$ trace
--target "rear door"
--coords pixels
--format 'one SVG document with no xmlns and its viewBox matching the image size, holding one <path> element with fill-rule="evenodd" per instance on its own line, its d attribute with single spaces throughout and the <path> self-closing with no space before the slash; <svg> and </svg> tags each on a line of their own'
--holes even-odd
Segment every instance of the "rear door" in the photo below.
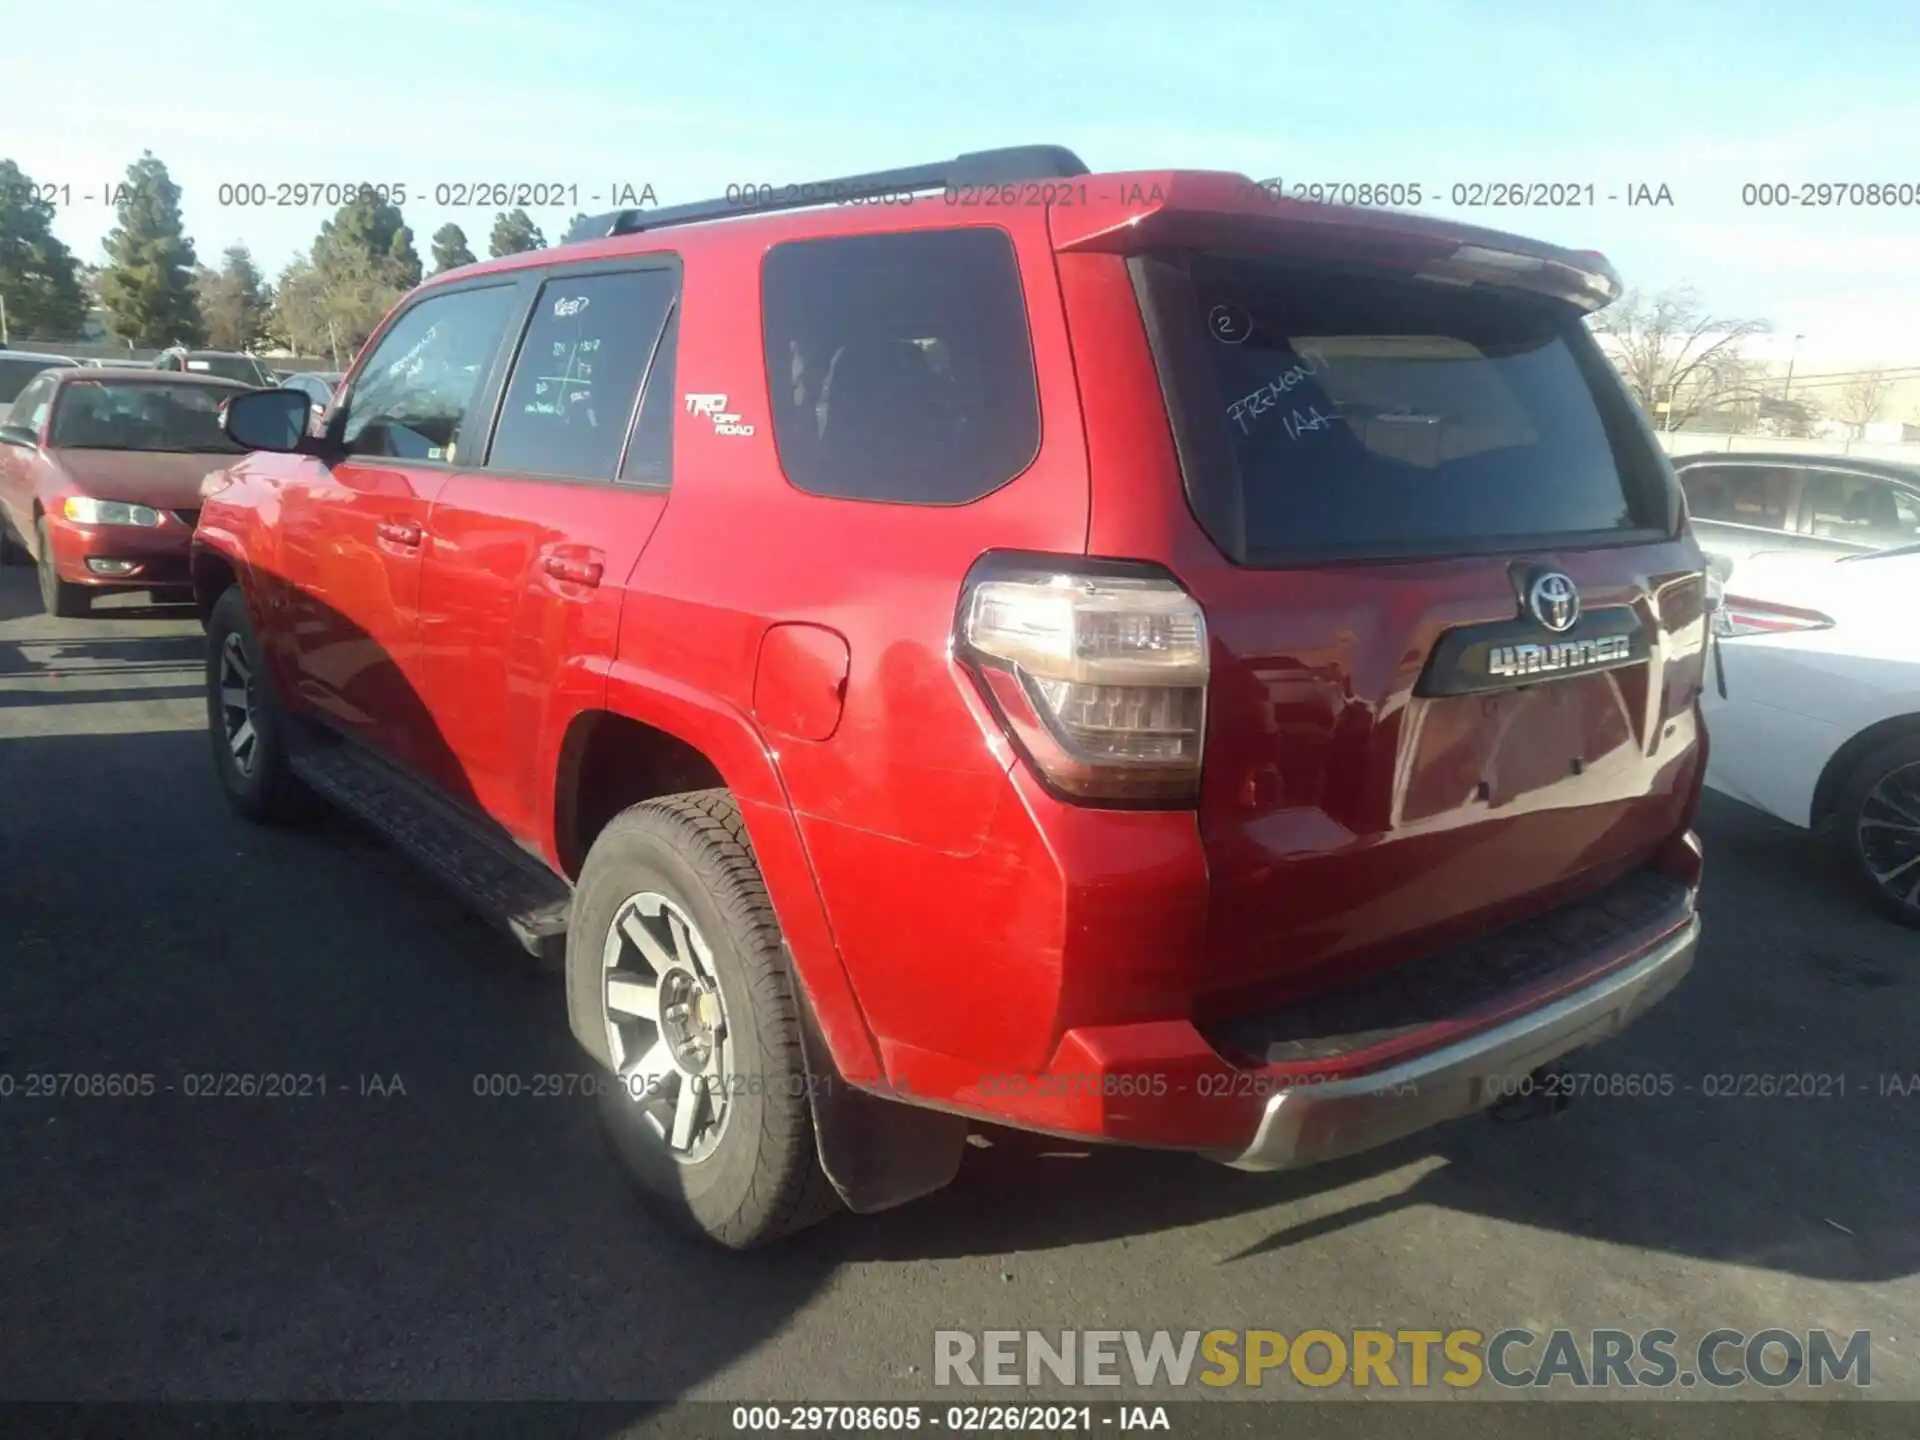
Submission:
<svg viewBox="0 0 1920 1440">
<path fill-rule="evenodd" d="M 1292 257 L 1276 248 L 1231 253 L 1163 252 L 1133 260 L 1170 403 L 1189 507 L 1212 543 L 1180 557 L 1179 574 L 1205 606 L 1215 655 L 1200 823 L 1214 879 L 1207 985 L 1218 993 L 1306 982 L 1315 973 L 1389 963 L 1590 890 L 1642 861 L 1684 820 L 1695 772 L 1696 707 L 1704 642 L 1702 556 L 1686 533 L 1672 472 L 1571 302 L 1458 278 Z"/>
<path fill-rule="evenodd" d="M 1706 464 L 1689 464 L 1680 471 L 1680 480 L 1702 549 L 1737 560 L 1765 551 L 1784 549 L 1833 549 L 1838 547 L 1814 543 L 1805 531 L 1802 498 L 1806 472 L 1802 467 L 1777 461 L 1730 459 Z"/>
<path fill-rule="evenodd" d="M 1851 550 L 1871 552 L 1920 542 L 1920 493 L 1880 476 L 1837 468 L 1808 470 L 1800 516 L 1800 529 L 1818 539 Z"/>
<path fill-rule="evenodd" d="M 677 257 L 657 255 L 547 270 L 537 277 L 484 465 L 460 469 L 434 498 L 421 593 L 423 682 L 445 744 L 443 785 L 527 842 L 539 843 L 551 818 L 551 779 L 541 759 L 570 714 L 599 703 L 617 640 L 623 587 L 666 504 L 671 468 Z"/>
</svg>

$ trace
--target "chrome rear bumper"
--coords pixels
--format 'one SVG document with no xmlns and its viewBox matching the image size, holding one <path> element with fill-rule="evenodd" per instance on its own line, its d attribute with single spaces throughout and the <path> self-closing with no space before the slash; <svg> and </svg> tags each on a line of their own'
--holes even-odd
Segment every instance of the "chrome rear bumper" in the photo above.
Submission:
<svg viewBox="0 0 1920 1440">
<path fill-rule="evenodd" d="M 1242 1153 L 1215 1157 L 1240 1170 L 1263 1171 L 1300 1167 L 1367 1150 L 1428 1127 L 1488 1107 L 1511 1093 L 1519 1080 L 1541 1066 L 1614 1035 L 1671 991 L 1692 966 L 1701 927 L 1697 915 L 1629 964 L 1572 993 L 1456 1043 L 1368 1074 L 1286 1089 L 1269 1100 L 1254 1138 Z"/>
</svg>

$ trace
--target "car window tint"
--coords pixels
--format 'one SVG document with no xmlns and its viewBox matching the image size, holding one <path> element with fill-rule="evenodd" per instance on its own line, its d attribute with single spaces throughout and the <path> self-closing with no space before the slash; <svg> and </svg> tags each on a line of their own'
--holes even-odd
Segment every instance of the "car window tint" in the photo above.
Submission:
<svg viewBox="0 0 1920 1440">
<path fill-rule="evenodd" d="M 622 482 L 649 485 L 670 484 L 673 430 L 676 414 L 674 397 L 678 319 L 677 308 L 670 313 L 647 374 L 645 391 L 619 477 Z"/>
<path fill-rule="evenodd" d="M 1739 524 L 1773 530 L 1786 530 L 1789 526 L 1796 474 L 1792 469 L 1753 465 L 1707 465 L 1687 468 L 1680 477 L 1690 514 L 1697 519 Z"/>
<path fill-rule="evenodd" d="M 543 285 L 517 356 L 488 459 L 489 468 L 601 480 L 613 480 L 645 370 L 678 285 L 674 271 L 657 268 L 548 279 Z"/>
<path fill-rule="evenodd" d="M 1877 477 L 1823 471 L 1809 473 L 1803 505 L 1803 528 L 1813 535 L 1877 548 L 1908 544 L 1920 539 L 1920 500 Z"/>
<path fill-rule="evenodd" d="M 789 242 L 770 250 L 763 269 L 764 335 L 777 451 L 786 476 L 797 488 L 820 495 L 921 504 L 959 504 L 994 491 L 1025 469 L 1038 451 L 1040 436 L 1035 372 L 1018 267 L 1009 236 L 996 228 L 970 228 Z"/>
<path fill-rule="evenodd" d="M 349 398 L 342 439 L 350 454 L 455 463 L 469 413 L 479 395 L 506 325 L 513 294 L 511 283 L 430 296 L 414 305 L 393 323 L 361 370 Z"/>
<path fill-rule="evenodd" d="M 55 447 L 140 452 L 170 452 L 236 454 L 244 451 L 219 428 L 218 407 L 238 391 L 231 388 L 141 380 L 132 382 L 84 379 L 67 384 L 56 408 L 49 442 Z"/>
<path fill-rule="evenodd" d="M 1205 381 L 1189 402 L 1188 427 L 1225 464 L 1189 467 L 1188 485 L 1229 487 L 1206 508 L 1242 516 L 1244 553 L 1256 564 L 1295 556 L 1450 553 L 1462 544 L 1532 536 L 1588 536 L 1658 524 L 1660 516 L 1636 513 L 1658 459 L 1618 421 L 1617 381 L 1598 363 L 1578 317 L 1561 307 L 1487 290 L 1443 288 L 1401 276 L 1230 254 L 1192 256 L 1180 330 L 1198 336 Z"/>
</svg>

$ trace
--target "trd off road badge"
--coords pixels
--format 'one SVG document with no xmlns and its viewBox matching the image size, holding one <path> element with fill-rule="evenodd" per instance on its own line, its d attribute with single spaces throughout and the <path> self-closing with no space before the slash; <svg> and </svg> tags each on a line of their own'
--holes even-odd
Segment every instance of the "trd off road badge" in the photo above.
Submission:
<svg viewBox="0 0 1920 1440">
<path fill-rule="evenodd" d="M 740 436 L 753 436 L 754 426 L 742 422 L 739 414 L 727 410 L 727 395 L 723 393 L 686 393 L 685 398 L 686 408 L 689 414 L 711 418 L 715 435 Z"/>
</svg>

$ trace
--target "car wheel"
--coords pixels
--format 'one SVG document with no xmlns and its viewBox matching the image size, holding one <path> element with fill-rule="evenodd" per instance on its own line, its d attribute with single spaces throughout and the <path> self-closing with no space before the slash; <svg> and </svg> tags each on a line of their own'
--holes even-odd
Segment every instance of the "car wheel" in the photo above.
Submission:
<svg viewBox="0 0 1920 1440">
<path fill-rule="evenodd" d="M 1843 835 L 1855 874 L 1884 912 L 1907 925 L 1920 927 L 1920 736 L 1908 736 L 1876 749 L 1855 768 L 1839 809 Z"/>
<path fill-rule="evenodd" d="M 37 569 L 40 594 L 46 614 L 62 618 L 80 618 L 90 614 L 91 600 L 86 588 L 66 582 L 59 577 L 55 563 L 54 550 L 45 520 L 43 516 L 36 521 L 36 535 L 38 554 Z"/>
<path fill-rule="evenodd" d="M 591 846 L 576 888 L 567 940 L 567 985 L 574 1030 L 610 1074 L 598 1099 L 600 1119 L 614 1151 L 653 1208 L 676 1225 L 734 1250 L 762 1245 L 825 1219 L 839 1202 L 818 1161 L 794 987 L 780 930 L 735 803 L 723 790 L 680 794 L 629 808 L 610 822 Z"/>
<path fill-rule="evenodd" d="M 219 598 L 209 614 L 206 665 L 208 727 L 216 772 L 229 803 L 248 820 L 267 825 L 301 818 L 314 808 L 311 796 L 292 773 L 285 749 L 286 721 L 260 654 L 242 590 L 232 585 Z"/>
</svg>

